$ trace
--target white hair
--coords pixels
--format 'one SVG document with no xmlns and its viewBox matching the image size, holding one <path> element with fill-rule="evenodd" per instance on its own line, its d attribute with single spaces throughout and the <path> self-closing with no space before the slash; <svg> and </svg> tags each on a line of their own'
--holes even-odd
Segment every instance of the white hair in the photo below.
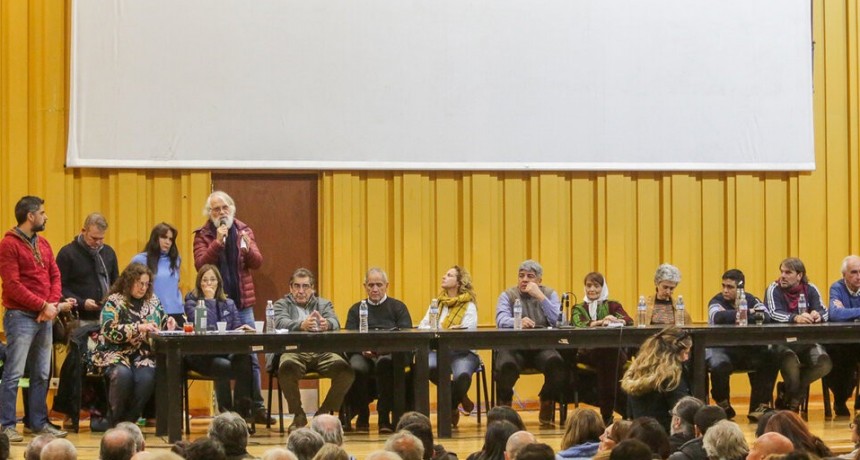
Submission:
<svg viewBox="0 0 860 460">
<path fill-rule="evenodd" d="M 231 216 L 235 215 L 236 209 L 235 203 L 233 199 L 226 192 L 220 191 L 214 191 L 208 196 L 203 209 L 203 215 L 209 217 L 211 210 L 211 200 L 216 197 L 219 198 L 226 203 L 229 208 Z"/>
<path fill-rule="evenodd" d="M 368 269 L 365 275 L 364 283 L 366 284 L 368 279 L 370 275 L 375 273 L 381 275 L 385 283 L 389 282 L 387 274 L 382 268 L 376 267 L 371 267 L 373 268 Z"/>
<path fill-rule="evenodd" d="M 658 284 L 662 281 L 668 281 L 676 283 L 680 283 L 681 279 L 681 274 L 679 269 L 673 265 L 665 263 L 659 266 L 656 271 L 654 278 L 654 285 Z"/>
<path fill-rule="evenodd" d="M 856 255 L 849 255 L 843 259 L 841 267 L 841 273 L 844 275 L 848 270 L 848 265 L 852 260 L 859 261 L 860 261 L 860 257 Z"/>
<path fill-rule="evenodd" d="M 728 420 L 721 420 L 708 428 L 703 438 L 703 446 L 709 458 L 717 460 L 732 460 L 746 455 L 749 450 L 742 431 L 736 423 Z"/>
</svg>

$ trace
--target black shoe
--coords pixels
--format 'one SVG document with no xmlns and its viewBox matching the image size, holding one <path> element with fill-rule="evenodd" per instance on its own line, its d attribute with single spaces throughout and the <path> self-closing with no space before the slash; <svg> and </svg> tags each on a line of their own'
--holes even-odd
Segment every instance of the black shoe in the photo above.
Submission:
<svg viewBox="0 0 860 460">
<path fill-rule="evenodd" d="M 380 422 L 379 425 L 378 431 L 380 435 L 387 434 L 392 434 L 394 431 L 394 427 L 389 423 L 384 422 Z"/>
<path fill-rule="evenodd" d="M 541 400 L 540 403 L 539 417 L 539 421 L 541 426 L 549 426 L 553 425 L 554 412 L 555 408 L 554 401 L 548 400 Z"/>
<path fill-rule="evenodd" d="M 253 419 L 255 423 L 260 424 L 268 425 L 270 426 L 276 424 L 277 422 L 273 417 L 269 417 L 265 408 L 261 407 L 254 411 Z"/>
<path fill-rule="evenodd" d="M 724 400 L 717 403 L 718 406 L 723 409 L 726 414 L 727 420 L 732 420 L 736 416 L 736 412 L 733 408 L 728 400 Z"/>
<path fill-rule="evenodd" d="M 748 414 L 748 421 L 756 423 L 765 413 L 774 411 L 775 410 L 766 404 L 760 404 L 757 408 Z"/>
<path fill-rule="evenodd" d="M 848 417 L 852 415 L 847 406 L 844 402 L 840 404 L 834 404 L 834 412 L 837 417 Z"/>
</svg>

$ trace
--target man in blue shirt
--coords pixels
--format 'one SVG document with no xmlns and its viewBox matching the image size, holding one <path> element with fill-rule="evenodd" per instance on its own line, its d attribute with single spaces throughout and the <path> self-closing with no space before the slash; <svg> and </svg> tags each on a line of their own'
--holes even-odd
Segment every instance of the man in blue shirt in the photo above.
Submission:
<svg viewBox="0 0 860 460">
<path fill-rule="evenodd" d="M 841 270 L 843 277 L 831 285 L 829 295 L 829 320 L 835 322 L 848 322 L 860 320 L 860 256 L 850 255 L 843 260 Z M 831 373 L 826 376 L 825 381 L 833 393 L 835 414 L 839 416 L 850 416 L 846 403 L 855 384 L 853 374 L 859 358 L 860 346 L 853 344 L 834 344 L 826 347 L 833 364 Z M 855 410 L 860 409 L 860 404 L 855 400 Z"/>
</svg>

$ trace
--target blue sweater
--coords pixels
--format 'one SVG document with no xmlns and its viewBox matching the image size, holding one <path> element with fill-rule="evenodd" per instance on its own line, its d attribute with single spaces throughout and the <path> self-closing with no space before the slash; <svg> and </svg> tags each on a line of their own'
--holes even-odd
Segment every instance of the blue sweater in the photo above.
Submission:
<svg viewBox="0 0 860 460">
<path fill-rule="evenodd" d="M 830 300 L 829 307 L 829 316 L 831 321 L 838 322 L 848 322 L 860 319 L 860 295 L 852 295 L 845 284 L 844 280 L 840 279 L 832 284 L 829 293 Z M 843 307 L 839 307 L 834 304 L 835 299 L 841 301 Z"/>
<path fill-rule="evenodd" d="M 184 314 L 184 304 L 179 287 L 179 267 L 181 264 L 181 258 L 177 260 L 177 267 L 175 272 L 171 273 L 170 266 L 170 260 L 167 254 L 161 254 L 157 265 L 158 270 L 154 277 L 153 284 L 153 289 L 155 294 L 161 302 L 165 312 L 168 314 Z M 146 253 L 139 253 L 133 257 L 131 262 L 147 265 L 147 257 Z"/>
<path fill-rule="evenodd" d="M 556 459 L 560 460 L 562 459 L 566 460 L 579 459 L 590 459 L 596 455 L 600 442 L 588 441 L 584 443 L 572 446 L 565 450 L 557 452 Z"/>
</svg>

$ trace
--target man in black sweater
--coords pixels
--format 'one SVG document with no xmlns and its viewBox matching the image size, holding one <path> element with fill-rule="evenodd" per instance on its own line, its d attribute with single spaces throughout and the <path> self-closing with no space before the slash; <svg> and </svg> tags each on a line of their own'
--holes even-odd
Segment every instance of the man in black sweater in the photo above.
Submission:
<svg viewBox="0 0 860 460">
<path fill-rule="evenodd" d="M 394 432 L 391 417 L 394 395 L 392 354 L 379 354 L 371 350 L 358 353 L 349 353 L 349 362 L 355 373 L 355 379 L 346 398 L 351 409 L 357 413 L 356 429 L 362 431 L 369 430 L 369 410 L 368 405 L 372 400 L 370 389 L 370 377 L 375 376 L 378 396 L 377 410 L 380 435 Z M 381 268 L 371 268 L 366 273 L 364 285 L 368 299 L 355 303 L 348 311 L 345 330 L 359 330 L 360 321 L 359 309 L 362 302 L 366 302 L 368 309 L 368 330 L 408 329 L 412 327 L 412 320 L 406 305 L 399 300 L 387 296 L 388 282 L 387 274 Z M 350 416 L 342 418 L 346 430 L 350 429 Z"/>
</svg>

